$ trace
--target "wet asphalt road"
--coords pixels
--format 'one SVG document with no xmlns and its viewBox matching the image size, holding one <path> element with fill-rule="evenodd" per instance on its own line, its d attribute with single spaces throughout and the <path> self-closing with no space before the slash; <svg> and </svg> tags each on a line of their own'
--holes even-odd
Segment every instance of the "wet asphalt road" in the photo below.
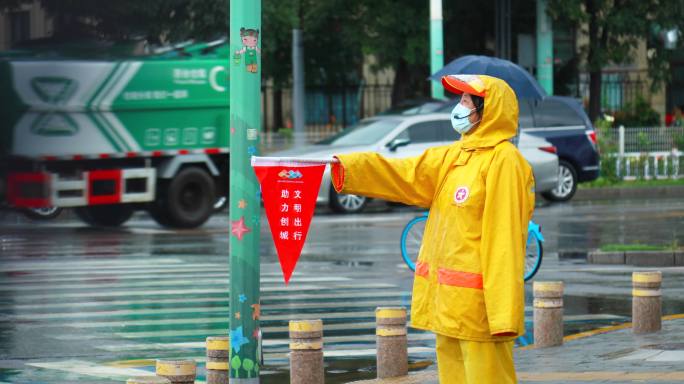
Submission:
<svg viewBox="0 0 684 384">
<path fill-rule="evenodd" d="M 203 228 L 186 231 L 173 231 L 160 228 L 141 213 L 119 230 L 90 229 L 68 216 L 50 223 L 36 223 L 6 212 L 0 215 L 0 383 L 116 383 L 138 373 L 153 371 L 153 358 L 190 357 L 200 360 L 200 377 L 205 336 L 225 334 L 228 326 L 228 222 L 225 215 L 217 215 Z M 374 376 L 374 308 L 383 305 L 409 305 L 412 276 L 399 257 L 399 236 L 405 223 L 420 212 L 414 209 L 376 204 L 368 214 L 337 216 L 322 210 L 314 219 L 304 251 L 290 285 L 284 286 L 266 224 L 262 226 L 262 319 L 266 365 L 262 371 L 262 383 L 286 382 L 287 373 L 287 321 L 296 318 L 323 318 L 325 326 L 327 382 L 334 383 Z M 566 284 L 565 311 L 567 333 L 629 320 L 632 266 L 591 266 L 580 260 L 558 260 L 558 250 L 589 249 L 612 243 L 684 244 L 684 202 L 675 199 L 578 202 L 537 206 L 534 220 L 543 226 L 546 256 L 537 280 L 563 280 Z M 664 273 L 664 314 L 684 313 L 684 268 L 665 268 Z M 409 353 L 414 369 L 426 365 L 434 358 L 434 337 L 428 333 L 410 332 Z M 526 308 L 527 316 L 531 319 L 531 308 Z"/>
</svg>

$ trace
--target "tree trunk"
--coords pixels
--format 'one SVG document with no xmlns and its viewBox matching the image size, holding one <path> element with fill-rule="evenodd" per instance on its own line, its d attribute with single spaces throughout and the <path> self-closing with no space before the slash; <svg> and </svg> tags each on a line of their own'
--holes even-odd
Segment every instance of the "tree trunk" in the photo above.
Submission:
<svg viewBox="0 0 684 384">
<path fill-rule="evenodd" d="M 395 78 L 392 86 L 391 103 L 392 107 L 396 106 L 406 99 L 407 97 L 409 81 L 408 82 L 409 76 L 408 64 L 405 60 L 401 59 L 396 67 Z"/>
<path fill-rule="evenodd" d="M 595 122 L 600 115 L 601 111 L 601 99 L 602 77 L 602 70 L 591 70 L 590 73 L 589 96 L 589 116 L 592 122 Z"/>
<path fill-rule="evenodd" d="M 273 129 L 276 133 L 279 129 L 284 127 L 283 123 L 282 108 L 282 91 L 280 88 L 276 88 L 273 93 Z"/>
<path fill-rule="evenodd" d="M 396 67 L 394 82 L 392 88 L 392 107 L 396 106 L 405 100 L 414 98 L 427 97 L 430 92 L 430 85 L 426 78 L 429 73 L 429 69 L 425 66 L 417 65 L 410 66 L 405 60 L 401 59 Z"/>
</svg>

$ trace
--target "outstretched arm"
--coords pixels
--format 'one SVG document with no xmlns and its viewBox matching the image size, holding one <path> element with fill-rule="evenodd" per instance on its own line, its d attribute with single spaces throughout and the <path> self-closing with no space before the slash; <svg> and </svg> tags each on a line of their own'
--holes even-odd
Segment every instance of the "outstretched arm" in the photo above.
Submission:
<svg viewBox="0 0 684 384">
<path fill-rule="evenodd" d="M 416 157 L 401 159 L 391 159 L 374 152 L 356 153 L 336 156 L 340 162 L 332 165 L 332 178 L 334 187 L 338 192 L 356 194 L 423 207 L 430 207 L 438 182 L 438 174 L 448 147 L 438 147 L 426 150 L 422 155 Z"/>
</svg>

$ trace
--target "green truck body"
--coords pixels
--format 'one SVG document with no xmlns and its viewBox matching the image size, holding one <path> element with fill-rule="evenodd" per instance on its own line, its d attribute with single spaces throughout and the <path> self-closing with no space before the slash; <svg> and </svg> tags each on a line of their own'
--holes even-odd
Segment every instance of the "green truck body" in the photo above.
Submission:
<svg viewBox="0 0 684 384">
<path fill-rule="evenodd" d="M 152 216 L 167 216 L 162 211 L 170 198 L 160 188 L 168 189 L 185 168 L 193 167 L 206 173 L 213 180 L 211 199 L 225 195 L 229 144 L 229 116 L 228 55 L 226 50 L 208 55 L 196 55 L 189 49 L 181 54 L 149 56 L 141 58 L 98 60 L 9 55 L 0 58 L 0 166 L 4 178 L 0 184 L 5 206 L 17 208 L 74 207 L 104 211 L 104 206 L 125 204 L 130 209 L 149 209 L 154 205 L 165 206 Z M 95 182 L 117 172 L 121 173 L 108 192 L 118 188 L 120 196 L 107 199 L 92 198 Z M 126 195 L 128 187 L 136 177 L 151 186 L 147 191 L 136 190 Z M 21 195 L 30 182 L 41 181 L 34 189 L 39 189 L 38 197 Z M 197 226 L 164 217 L 159 219 L 160 223 L 175 226 Z M 76 185 L 82 180 L 81 195 L 75 197 Z M 98 224 L 97 215 L 91 213 L 91 223 Z"/>
</svg>

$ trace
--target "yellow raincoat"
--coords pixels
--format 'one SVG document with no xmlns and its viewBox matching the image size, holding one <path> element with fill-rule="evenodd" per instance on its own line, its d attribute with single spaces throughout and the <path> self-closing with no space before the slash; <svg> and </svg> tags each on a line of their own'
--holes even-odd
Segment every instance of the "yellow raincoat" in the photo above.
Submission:
<svg viewBox="0 0 684 384">
<path fill-rule="evenodd" d="M 411 326 L 456 339 L 481 342 L 496 342 L 511 341 L 524 333 L 524 250 L 528 224 L 534 207 L 534 182 L 531 168 L 515 146 L 508 141 L 516 135 L 518 120 L 518 106 L 515 94 L 503 80 L 487 76 L 479 76 L 484 86 L 486 95 L 481 123 L 452 145 L 427 149 L 421 156 L 404 159 L 387 159 L 376 153 L 357 153 L 337 156 L 341 162 L 333 167 L 333 182 L 337 192 L 357 194 L 424 207 L 430 209 L 416 270 L 412 297 Z"/>
</svg>

